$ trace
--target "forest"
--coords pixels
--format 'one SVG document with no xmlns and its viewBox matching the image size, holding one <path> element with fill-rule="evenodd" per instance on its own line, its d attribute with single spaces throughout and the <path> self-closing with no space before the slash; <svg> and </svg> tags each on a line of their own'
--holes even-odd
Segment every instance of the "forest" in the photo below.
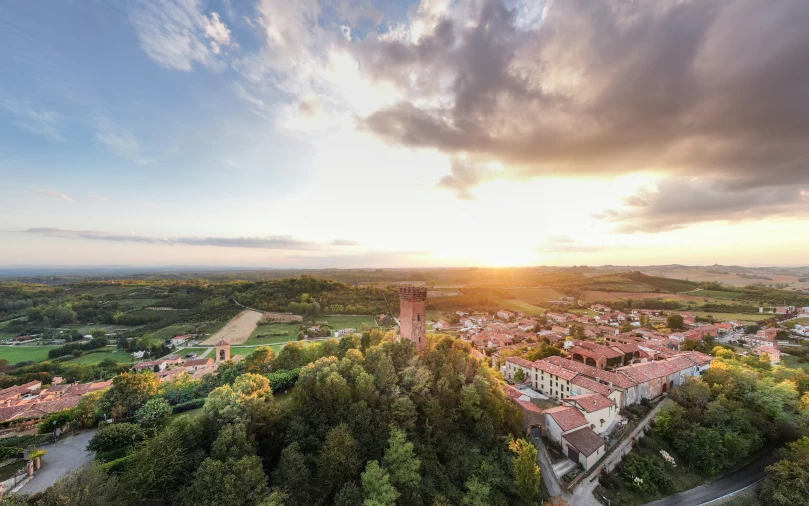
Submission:
<svg viewBox="0 0 809 506">
<path fill-rule="evenodd" d="M 198 381 L 186 376 L 161 384 L 151 372 L 119 374 L 109 389 L 71 418 L 92 425 L 90 418 L 114 413 L 118 423 L 102 427 L 89 444 L 97 453 L 98 463 L 63 479 L 45 493 L 28 498 L 14 498 L 22 504 L 72 506 L 156 504 L 254 506 L 332 504 L 342 505 L 449 504 L 482 505 L 535 504 L 544 496 L 534 447 L 521 438 L 520 411 L 505 397 L 492 370 L 470 354 L 469 344 L 444 336 L 432 337 L 428 349 L 419 356 L 412 344 L 376 330 L 357 336 L 317 343 L 291 343 L 276 356 L 268 347 L 237 364 L 229 363 Z M 202 411 L 171 415 L 190 403 L 203 404 Z"/>
</svg>

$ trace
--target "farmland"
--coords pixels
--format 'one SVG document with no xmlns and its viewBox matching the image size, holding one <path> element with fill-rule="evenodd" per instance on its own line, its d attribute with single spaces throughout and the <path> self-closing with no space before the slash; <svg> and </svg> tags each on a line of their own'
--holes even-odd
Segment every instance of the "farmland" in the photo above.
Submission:
<svg viewBox="0 0 809 506">
<path fill-rule="evenodd" d="M 720 299 L 725 299 L 732 300 L 737 299 L 742 296 L 742 293 L 738 292 L 715 290 L 711 290 L 699 289 L 693 291 L 687 292 L 687 295 L 690 295 L 698 297 L 702 297 Z"/>
<path fill-rule="evenodd" d="M 547 310 L 524 301 L 516 299 L 501 299 L 500 302 L 503 307 L 510 310 L 522 312 L 529 316 L 538 316 L 544 314 Z"/>
<path fill-rule="evenodd" d="M 363 323 L 372 326 L 376 325 L 374 318 L 366 315 L 330 315 L 328 316 L 323 316 L 315 318 L 319 321 L 326 321 L 333 326 L 334 331 L 349 328 L 360 329 Z"/>
<path fill-rule="evenodd" d="M 745 321 L 753 323 L 771 316 L 757 313 L 750 314 L 742 313 L 724 313 L 714 312 L 710 313 L 706 312 L 695 311 L 694 314 L 700 317 L 712 316 L 715 318 L 725 320 L 734 320 Z"/>
<path fill-rule="evenodd" d="M 42 361 L 48 358 L 48 351 L 54 348 L 54 346 L 21 345 L 17 346 L 0 346 L 0 359 L 7 360 L 9 364 L 13 364 L 25 361 Z"/>
<path fill-rule="evenodd" d="M 547 287 L 532 287 L 528 288 L 524 288 L 504 289 L 513 299 L 517 299 L 533 305 L 541 305 L 550 300 L 557 300 L 564 295 L 554 289 Z"/>
<path fill-rule="evenodd" d="M 247 341 L 255 329 L 258 322 L 264 315 L 260 312 L 249 310 L 244 310 L 231 320 L 220 330 L 204 341 L 201 344 L 212 345 L 223 339 L 230 340 L 231 344 L 240 344 Z"/>
<path fill-rule="evenodd" d="M 129 353 L 111 348 L 106 348 L 102 351 L 91 353 L 87 353 L 79 357 L 66 361 L 65 364 L 96 364 L 108 359 L 111 359 L 123 363 L 127 363 L 134 362 L 134 357 Z"/>
</svg>

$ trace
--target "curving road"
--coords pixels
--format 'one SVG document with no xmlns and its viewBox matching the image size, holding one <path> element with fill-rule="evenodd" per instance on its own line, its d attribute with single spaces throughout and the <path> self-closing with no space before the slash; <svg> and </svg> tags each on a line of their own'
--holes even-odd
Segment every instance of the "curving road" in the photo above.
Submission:
<svg viewBox="0 0 809 506">
<path fill-rule="evenodd" d="M 86 446 L 97 430 L 93 429 L 66 436 L 55 443 L 42 447 L 48 452 L 42 459 L 42 467 L 35 474 L 18 492 L 24 494 L 32 494 L 43 491 L 49 487 L 60 478 L 72 470 L 77 469 L 92 462 L 94 453 L 86 450 Z"/>
<path fill-rule="evenodd" d="M 646 506 L 697 506 L 712 501 L 756 483 L 765 477 L 765 468 L 779 460 L 774 448 L 758 459 L 729 475 L 707 484 L 647 504 Z"/>
</svg>

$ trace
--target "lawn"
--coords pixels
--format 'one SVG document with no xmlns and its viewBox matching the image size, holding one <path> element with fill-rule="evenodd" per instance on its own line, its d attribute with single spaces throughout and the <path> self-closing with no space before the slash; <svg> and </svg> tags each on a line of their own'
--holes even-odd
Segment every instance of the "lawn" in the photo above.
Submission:
<svg viewBox="0 0 809 506">
<path fill-rule="evenodd" d="M 698 289 L 700 290 L 691 291 L 682 294 L 702 297 L 706 297 L 720 299 L 732 300 L 740 297 L 744 294 L 740 292 L 713 290 Z"/>
<path fill-rule="evenodd" d="M 295 340 L 300 330 L 301 324 L 297 322 L 289 324 L 285 323 L 273 323 L 258 325 L 249 338 L 246 344 L 253 344 L 256 339 L 263 335 L 270 340 L 262 340 L 255 343 L 282 342 L 290 340 Z"/>
<path fill-rule="evenodd" d="M 106 351 L 93 353 L 87 353 L 80 357 L 69 360 L 64 363 L 69 364 L 96 364 L 108 359 L 111 359 L 121 363 L 130 363 L 136 361 L 130 353 L 119 350 L 110 348 L 110 351 Z"/>
<path fill-rule="evenodd" d="M 48 359 L 48 351 L 57 347 L 53 346 L 21 345 L 19 346 L 0 346 L 0 359 L 8 360 L 9 364 L 14 364 L 25 361 L 31 361 L 38 362 Z"/>
<path fill-rule="evenodd" d="M 317 317 L 316 320 L 321 321 L 326 321 L 332 325 L 335 331 L 348 328 L 353 328 L 359 330 L 362 324 L 364 323 L 370 326 L 376 326 L 374 318 L 367 315 L 333 315 L 331 316 L 325 316 Z"/>
<path fill-rule="evenodd" d="M 207 322 L 205 323 L 186 323 L 169 325 L 158 330 L 152 333 L 157 337 L 165 341 L 177 335 L 187 334 L 203 325 L 206 327 L 205 334 L 212 335 L 220 330 L 228 322 Z"/>
<path fill-rule="evenodd" d="M 259 346 L 241 346 L 235 347 L 231 346 L 231 356 L 240 355 L 247 357 L 254 353 Z M 269 346 L 276 354 L 280 351 L 284 344 L 274 344 Z"/>
</svg>

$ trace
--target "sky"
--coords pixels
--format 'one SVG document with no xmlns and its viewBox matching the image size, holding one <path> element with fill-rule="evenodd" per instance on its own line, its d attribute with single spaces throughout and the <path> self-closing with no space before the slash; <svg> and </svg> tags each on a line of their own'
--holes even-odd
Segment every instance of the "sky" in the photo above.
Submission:
<svg viewBox="0 0 809 506">
<path fill-rule="evenodd" d="M 0 5 L 0 266 L 183 265 L 310 268 L 351 267 L 700 264 L 805 265 L 809 247 L 809 3 L 804 0 L 546 0 L 421 0 L 257 0 L 41 0 Z"/>
</svg>

